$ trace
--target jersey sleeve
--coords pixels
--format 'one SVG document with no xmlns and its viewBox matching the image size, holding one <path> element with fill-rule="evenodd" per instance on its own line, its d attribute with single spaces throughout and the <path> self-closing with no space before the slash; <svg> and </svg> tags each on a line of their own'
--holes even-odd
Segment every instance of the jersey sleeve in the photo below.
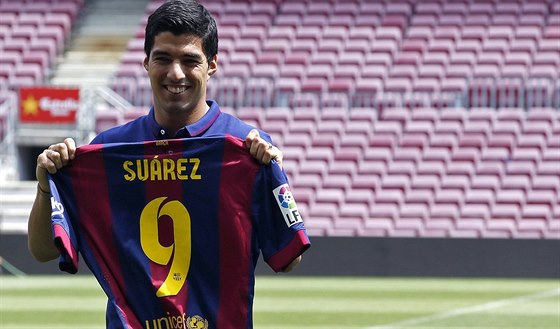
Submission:
<svg viewBox="0 0 560 329">
<path fill-rule="evenodd" d="M 259 245 L 265 261 L 275 272 L 279 272 L 286 268 L 290 263 L 308 249 L 311 244 L 306 232 L 305 227 L 289 185 L 288 180 L 283 170 L 276 162 L 272 162 L 270 166 L 262 166 L 256 183 L 255 190 L 256 225 Z"/>
<path fill-rule="evenodd" d="M 59 268 L 62 270 L 73 274 L 77 272 L 78 268 L 78 260 L 79 260 L 77 243 L 75 234 L 64 205 L 58 189 L 52 177 L 49 174 L 49 181 L 51 192 L 51 226 L 55 244 L 58 249 L 60 254 L 59 261 Z"/>
</svg>

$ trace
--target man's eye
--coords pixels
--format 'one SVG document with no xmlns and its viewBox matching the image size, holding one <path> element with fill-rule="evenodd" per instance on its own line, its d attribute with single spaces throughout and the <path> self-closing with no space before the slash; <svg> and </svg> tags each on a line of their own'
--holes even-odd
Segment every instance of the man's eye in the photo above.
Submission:
<svg viewBox="0 0 560 329">
<path fill-rule="evenodd" d="M 156 57 L 155 56 L 154 61 L 160 63 L 165 63 L 169 62 L 169 59 L 165 57 Z"/>
<path fill-rule="evenodd" d="M 185 59 L 183 60 L 182 61 L 183 65 L 194 66 L 192 65 L 197 65 L 199 62 L 197 60 L 193 59 Z"/>
</svg>

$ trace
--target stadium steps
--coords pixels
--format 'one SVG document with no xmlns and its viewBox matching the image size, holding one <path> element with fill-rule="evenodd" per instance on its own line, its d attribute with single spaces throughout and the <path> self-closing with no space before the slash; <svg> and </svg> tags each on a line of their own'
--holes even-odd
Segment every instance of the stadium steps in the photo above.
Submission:
<svg viewBox="0 0 560 329">
<path fill-rule="evenodd" d="M 0 183 L 0 232 L 7 233 L 27 233 L 27 222 L 30 210 L 34 200 L 36 192 L 36 181 L 4 181 Z"/>
<path fill-rule="evenodd" d="M 120 59 L 130 39 L 136 31 L 138 24 L 145 12 L 147 0 L 122 0 L 118 1 L 108 0 L 94 0 L 87 3 L 69 46 L 63 57 L 59 61 L 51 82 L 56 85 L 91 86 L 105 86 L 119 65 Z"/>
</svg>

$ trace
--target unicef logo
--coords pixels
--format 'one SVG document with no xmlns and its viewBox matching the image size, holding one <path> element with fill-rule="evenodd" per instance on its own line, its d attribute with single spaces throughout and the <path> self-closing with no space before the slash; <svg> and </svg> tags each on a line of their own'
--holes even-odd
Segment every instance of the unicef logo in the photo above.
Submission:
<svg viewBox="0 0 560 329">
<path fill-rule="evenodd" d="M 278 198 L 282 207 L 287 208 L 293 208 L 295 205 L 295 201 L 291 191 L 287 186 L 283 186 L 278 193 Z"/>
</svg>

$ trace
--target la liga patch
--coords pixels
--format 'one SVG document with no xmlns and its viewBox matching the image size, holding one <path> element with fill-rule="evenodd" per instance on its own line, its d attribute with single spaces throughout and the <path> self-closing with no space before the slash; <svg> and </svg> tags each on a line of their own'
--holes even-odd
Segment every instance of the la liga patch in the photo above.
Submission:
<svg viewBox="0 0 560 329">
<path fill-rule="evenodd" d="M 297 208 L 297 206 L 291 190 L 287 184 L 283 184 L 274 189 L 273 193 L 280 209 L 282 213 L 288 227 L 290 227 L 298 223 L 303 222 L 300 214 Z"/>
</svg>

